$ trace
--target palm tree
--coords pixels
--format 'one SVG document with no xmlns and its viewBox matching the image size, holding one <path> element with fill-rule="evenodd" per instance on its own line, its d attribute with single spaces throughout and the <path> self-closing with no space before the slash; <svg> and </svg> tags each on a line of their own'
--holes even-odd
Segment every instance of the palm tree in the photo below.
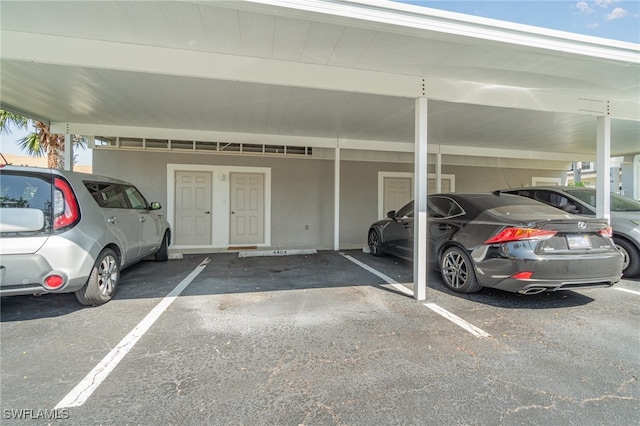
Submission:
<svg viewBox="0 0 640 426">
<path fill-rule="evenodd" d="M 32 120 L 20 115 L 6 111 L 0 109 L 0 132 L 8 135 L 11 131 L 9 127 L 11 124 L 16 127 L 22 129 L 28 129 L 30 125 L 36 130 L 17 141 L 20 148 L 31 156 L 36 157 L 42 157 L 46 155 L 49 168 L 60 168 L 64 166 L 63 156 L 64 150 L 64 135 L 51 133 L 48 124 L 40 121 Z M 77 148 L 85 149 L 87 144 L 86 137 L 72 135 L 72 142 L 74 149 Z"/>
</svg>

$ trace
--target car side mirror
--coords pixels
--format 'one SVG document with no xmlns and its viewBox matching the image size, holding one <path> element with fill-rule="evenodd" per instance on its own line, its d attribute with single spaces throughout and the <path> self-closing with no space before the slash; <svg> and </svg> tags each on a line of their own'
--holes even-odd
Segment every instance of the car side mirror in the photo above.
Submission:
<svg viewBox="0 0 640 426">
<path fill-rule="evenodd" d="M 158 210 L 162 208 L 161 204 L 158 202 L 152 202 L 150 205 L 150 210 Z"/>
<path fill-rule="evenodd" d="M 387 212 L 387 217 L 391 219 L 395 219 L 396 215 L 396 211 L 394 210 L 390 210 L 392 211 Z"/>
</svg>

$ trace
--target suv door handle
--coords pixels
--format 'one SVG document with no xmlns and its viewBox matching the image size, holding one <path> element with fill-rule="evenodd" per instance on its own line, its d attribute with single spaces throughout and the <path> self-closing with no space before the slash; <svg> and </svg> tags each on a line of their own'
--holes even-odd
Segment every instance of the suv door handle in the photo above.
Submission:
<svg viewBox="0 0 640 426">
<path fill-rule="evenodd" d="M 139 220 L 140 222 L 144 222 L 147 220 L 143 217 L 140 217 Z"/>
<path fill-rule="evenodd" d="M 111 224 L 115 224 L 118 223 L 117 217 L 113 216 L 109 218 L 108 217 L 107 222 Z"/>
</svg>

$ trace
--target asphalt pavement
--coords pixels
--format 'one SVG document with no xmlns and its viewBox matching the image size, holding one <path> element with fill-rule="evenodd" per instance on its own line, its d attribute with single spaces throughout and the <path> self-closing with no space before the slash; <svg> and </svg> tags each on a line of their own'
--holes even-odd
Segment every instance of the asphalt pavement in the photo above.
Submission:
<svg viewBox="0 0 640 426">
<path fill-rule="evenodd" d="M 237 253 L 191 255 L 164 263 L 146 261 L 123 271 L 116 299 L 103 306 L 91 309 L 78 304 L 73 295 L 3 297 L 0 314 L 2 424 L 141 425 L 618 425 L 640 424 L 640 280 L 624 280 L 612 288 L 557 292 L 526 296 L 486 289 L 471 295 L 460 295 L 445 289 L 435 272 L 430 273 L 426 301 L 416 301 L 397 288 L 412 281 L 412 264 L 389 256 L 378 259 L 356 250 L 343 253 L 322 250 L 315 255 L 239 258 Z M 349 259 L 356 259 L 398 283 L 394 286 Z"/>
</svg>

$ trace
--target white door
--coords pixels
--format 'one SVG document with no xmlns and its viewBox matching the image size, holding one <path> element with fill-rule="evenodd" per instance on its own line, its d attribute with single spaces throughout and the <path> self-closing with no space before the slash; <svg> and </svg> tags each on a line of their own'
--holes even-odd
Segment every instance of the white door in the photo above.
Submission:
<svg viewBox="0 0 640 426">
<path fill-rule="evenodd" d="M 441 193 L 455 192 L 455 179 L 454 175 L 443 175 L 441 179 Z M 436 193 L 436 178 L 428 178 L 428 194 L 432 194 Z"/>
<path fill-rule="evenodd" d="M 412 199 L 412 178 L 396 177 L 385 177 L 384 180 L 383 213 L 386 217 L 386 213 L 392 210 L 398 210 L 401 208 Z"/>
<path fill-rule="evenodd" d="M 264 174 L 252 173 L 230 173 L 231 192 L 230 203 L 230 244 L 259 244 L 264 243 Z"/>
<path fill-rule="evenodd" d="M 210 172 L 176 171 L 175 193 L 175 245 L 211 245 L 211 208 L 212 176 Z"/>
</svg>

